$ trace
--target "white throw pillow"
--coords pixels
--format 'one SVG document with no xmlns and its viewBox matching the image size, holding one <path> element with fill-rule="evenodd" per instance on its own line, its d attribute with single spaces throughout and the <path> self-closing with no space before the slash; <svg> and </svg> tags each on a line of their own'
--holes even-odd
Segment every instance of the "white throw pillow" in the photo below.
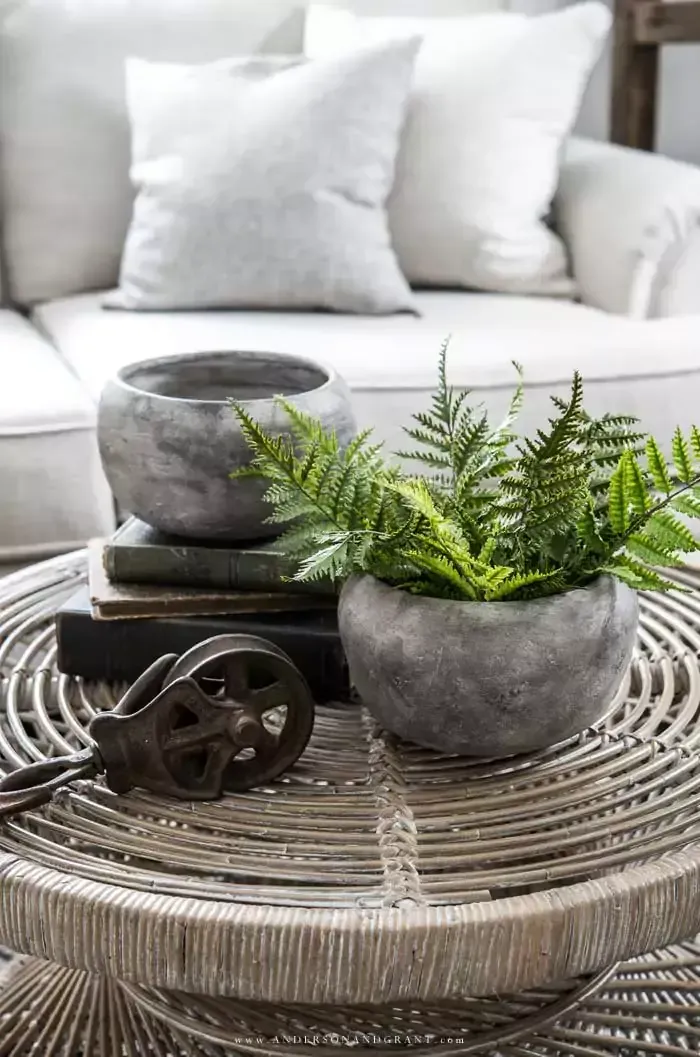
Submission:
<svg viewBox="0 0 700 1057">
<path fill-rule="evenodd" d="M 364 43 L 420 33 L 424 38 L 414 71 L 413 91 L 399 155 L 395 183 L 388 207 L 392 237 L 403 271 L 414 285 L 471 287 L 494 291 L 567 295 L 573 293 L 564 243 L 544 224 L 557 186 L 560 150 L 574 123 L 585 87 L 611 24 L 611 14 L 601 2 L 589 2 L 536 18 L 510 13 L 444 19 L 360 17 L 347 10 L 312 4 L 306 18 L 305 51 L 309 57 L 329 56 Z"/>
<path fill-rule="evenodd" d="M 392 249 L 386 209 L 419 39 L 385 41 L 325 60 L 271 59 L 228 60 L 197 67 L 156 64 L 134 59 L 127 66 L 127 90 L 132 129 L 132 176 L 138 192 L 122 259 L 119 291 L 105 303 L 130 309 L 261 308 L 316 308 L 359 313 L 387 313 L 414 309 L 413 296 Z"/>
</svg>

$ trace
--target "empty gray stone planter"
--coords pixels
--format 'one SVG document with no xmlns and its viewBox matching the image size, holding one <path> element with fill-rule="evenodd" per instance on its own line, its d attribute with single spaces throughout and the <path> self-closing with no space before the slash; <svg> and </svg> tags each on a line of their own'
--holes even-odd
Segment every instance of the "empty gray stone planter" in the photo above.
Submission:
<svg viewBox="0 0 700 1057">
<path fill-rule="evenodd" d="M 446 753 L 498 757 L 531 751 L 565 740 L 599 720 L 606 712 L 630 662 L 636 633 L 638 612 L 636 593 L 613 578 L 601 577 L 586 587 L 551 597 L 524 602 L 473 603 L 416 597 L 367 576 L 350 579 L 342 589 L 339 611 L 340 629 L 352 680 L 365 703 L 382 726 L 405 739 Z"/>
<path fill-rule="evenodd" d="M 286 431 L 286 414 L 274 404 L 273 396 L 282 395 L 329 428 L 335 428 L 342 443 L 348 443 L 356 431 L 348 389 L 337 373 L 303 357 L 261 352 L 214 352 L 164 357 L 126 366 L 106 385 L 99 404 L 98 440 L 105 473 L 120 507 L 166 533 L 192 538 L 231 541 L 270 537 L 279 533 L 281 527 L 262 523 L 272 510 L 262 499 L 266 484 L 253 479 L 230 480 L 230 471 L 250 463 L 251 455 L 228 401 L 232 397 L 247 405 L 252 415 L 267 429 L 280 434 Z"/>
</svg>

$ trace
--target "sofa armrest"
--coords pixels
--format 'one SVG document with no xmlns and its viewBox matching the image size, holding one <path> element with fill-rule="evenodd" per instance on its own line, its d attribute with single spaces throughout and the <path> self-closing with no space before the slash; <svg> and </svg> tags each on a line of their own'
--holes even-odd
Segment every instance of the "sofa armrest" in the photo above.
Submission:
<svg viewBox="0 0 700 1057">
<path fill-rule="evenodd" d="M 582 302 L 609 312 L 639 318 L 700 314 L 700 168 L 661 156 L 608 144 L 574 138 L 566 145 L 554 210 L 555 224 L 567 246 Z"/>
</svg>

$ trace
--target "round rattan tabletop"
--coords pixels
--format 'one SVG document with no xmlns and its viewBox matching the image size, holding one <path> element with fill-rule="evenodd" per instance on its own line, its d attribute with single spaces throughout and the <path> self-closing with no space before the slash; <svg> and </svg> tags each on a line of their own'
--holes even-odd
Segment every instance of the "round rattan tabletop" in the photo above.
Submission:
<svg viewBox="0 0 700 1057">
<path fill-rule="evenodd" d="M 219 995 L 244 1001 L 324 1007 L 449 1002 L 462 998 L 531 992 L 529 1012 L 583 998 L 609 978 L 610 965 L 692 937 L 700 928 L 700 575 L 683 570 L 674 575 L 686 592 L 642 597 L 638 647 L 633 664 L 603 726 L 535 756 L 495 762 L 448 758 L 399 742 L 376 728 L 363 707 L 349 703 L 318 709 L 311 744 L 291 772 L 272 786 L 209 803 L 181 803 L 137 791 L 118 797 L 98 781 L 76 783 L 49 806 L 0 825 L 0 943 L 73 969 L 118 978 L 138 1008 L 166 1007 L 169 1018 L 186 1022 L 196 1001 L 214 1026 Z M 79 553 L 31 567 L 0 582 L 0 767 L 5 770 L 85 746 L 91 716 L 114 704 L 125 687 L 86 683 L 56 672 L 53 612 L 85 579 L 85 557 Z"/>
</svg>

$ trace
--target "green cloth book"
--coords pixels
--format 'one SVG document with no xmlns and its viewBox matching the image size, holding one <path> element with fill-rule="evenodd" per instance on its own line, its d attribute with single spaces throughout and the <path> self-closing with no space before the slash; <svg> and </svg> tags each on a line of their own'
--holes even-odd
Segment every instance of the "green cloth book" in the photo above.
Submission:
<svg viewBox="0 0 700 1057">
<path fill-rule="evenodd" d="M 114 583 L 224 589 L 240 591 L 260 591 L 335 596 L 336 588 L 330 581 L 291 584 L 283 578 L 296 572 L 294 564 L 276 548 L 274 539 L 234 547 L 167 536 L 132 516 L 104 543 L 103 564 L 107 578 Z"/>
</svg>

